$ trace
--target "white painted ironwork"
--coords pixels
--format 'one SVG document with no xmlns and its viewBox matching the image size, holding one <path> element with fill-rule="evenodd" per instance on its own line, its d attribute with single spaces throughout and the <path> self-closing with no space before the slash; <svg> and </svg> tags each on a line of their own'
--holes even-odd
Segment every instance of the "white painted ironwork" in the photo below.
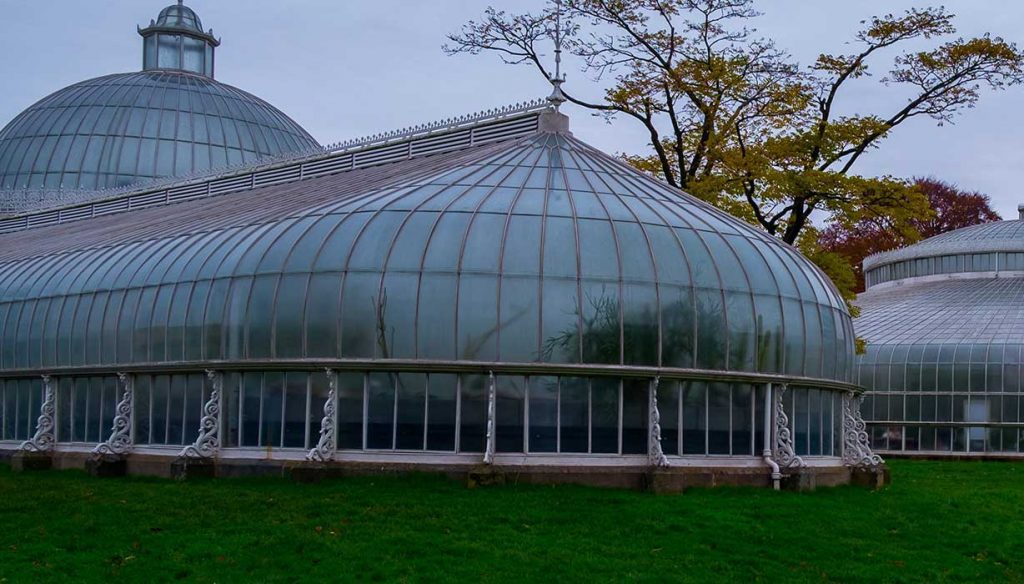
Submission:
<svg viewBox="0 0 1024 584">
<path fill-rule="evenodd" d="M 320 436 L 317 444 L 306 456 L 306 460 L 317 462 L 325 462 L 333 460 L 337 451 L 337 391 L 338 387 L 337 372 L 328 368 L 326 372 L 328 380 L 329 391 L 323 407 L 323 417 L 321 421 Z"/>
<path fill-rule="evenodd" d="M 486 442 L 483 462 L 488 465 L 493 464 L 496 448 L 495 422 L 496 412 L 496 382 L 494 374 L 492 370 L 489 374 L 487 413 Z"/>
<path fill-rule="evenodd" d="M 648 456 L 651 466 L 659 468 L 666 468 L 670 466 L 669 462 L 663 450 L 661 441 L 662 439 L 661 433 L 660 416 L 657 399 L 657 392 L 660 382 L 660 377 L 655 377 L 649 388 L 648 410 L 649 416 L 649 431 Z"/>
<path fill-rule="evenodd" d="M 132 450 L 134 445 L 133 431 L 134 417 L 134 376 L 118 372 L 119 383 L 122 393 L 121 398 L 116 407 L 116 411 L 110 435 L 106 441 L 96 446 L 92 452 L 93 458 L 98 459 L 105 455 L 121 456 L 129 454 Z"/>
<path fill-rule="evenodd" d="M 200 423 L 199 434 L 195 442 L 185 448 L 180 452 L 179 457 L 197 459 L 209 459 L 217 455 L 220 449 L 220 424 L 221 398 L 223 387 L 223 374 L 217 371 L 207 370 L 206 374 L 211 381 L 212 387 L 210 395 L 203 409 L 203 416 Z"/>
<path fill-rule="evenodd" d="M 879 466 L 884 463 L 883 459 L 871 450 L 869 438 L 866 428 L 866 424 L 861 415 L 860 409 L 864 394 L 857 395 L 852 392 L 844 392 L 842 396 L 843 436 L 842 459 L 844 465 L 853 467 L 866 468 Z"/>
<path fill-rule="evenodd" d="M 765 386 L 765 393 L 763 407 L 763 443 L 762 458 L 771 470 L 771 477 L 773 488 L 779 490 L 782 476 L 780 467 L 773 457 L 774 452 L 772 439 L 774 434 L 773 421 L 773 384 L 768 382 Z"/>
<path fill-rule="evenodd" d="M 55 392 L 52 377 L 43 374 L 43 400 L 40 407 L 40 413 L 37 419 L 36 429 L 32 438 L 23 442 L 19 449 L 23 451 L 46 453 L 53 452 L 56 442 L 55 430 L 56 426 L 56 415 Z"/>
<path fill-rule="evenodd" d="M 788 385 L 782 384 L 778 388 L 774 395 L 774 406 L 775 414 L 773 454 L 773 460 L 783 469 L 798 468 L 806 466 L 802 458 L 796 455 L 794 447 L 792 433 L 789 427 L 789 419 L 785 410 L 783 397 L 788 389 Z"/>
<path fill-rule="evenodd" d="M 540 112 L 550 107 L 545 99 L 530 100 L 462 116 L 445 119 L 430 123 L 413 126 L 337 143 L 326 146 L 323 150 L 333 153 L 341 152 L 355 148 L 383 145 L 389 143 L 417 138 L 458 129 L 485 122 L 497 121 L 507 117 L 534 112 Z"/>
</svg>

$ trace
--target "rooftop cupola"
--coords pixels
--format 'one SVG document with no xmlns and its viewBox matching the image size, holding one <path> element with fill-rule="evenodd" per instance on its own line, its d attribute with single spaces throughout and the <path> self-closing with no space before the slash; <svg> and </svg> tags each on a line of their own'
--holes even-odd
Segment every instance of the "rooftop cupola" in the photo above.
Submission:
<svg viewBox="0 0 1024 584">
<path fill-rule="evenodd" d="M 144 39 L 143 70 L 178 70 L 203 75 L 210 78 L 214 78 L 214 52 L 220 41 L 214 37 L 212 29 L 204 32 L 201 21 L 194 11 L 183 4 L 183 0 L 178 0 L 177 4 L 165 7 L 146 29 L 139 28 L 139 33 Z"/>
</svg>

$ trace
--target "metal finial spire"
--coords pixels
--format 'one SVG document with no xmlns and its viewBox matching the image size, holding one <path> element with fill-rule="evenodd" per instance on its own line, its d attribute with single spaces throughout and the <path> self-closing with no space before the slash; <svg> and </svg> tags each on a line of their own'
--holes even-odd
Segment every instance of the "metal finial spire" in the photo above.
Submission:
<svg viewBox="0 0 1024 584">
<path fill-rule="evenodd" d="M 555 72 L 553 77 L 549 79 L 553 87 L 552 93 L 547 99 L 554 107 L 557 112 L 560 105 L 566 102 L 567 100 L 560 86 L 565 82 L 566 78 L 561 72 L 562 35 L 561 24 L 562 4 L 562 0 L 556 0 L 556 17 L 555 40 Z"/>
</svg>

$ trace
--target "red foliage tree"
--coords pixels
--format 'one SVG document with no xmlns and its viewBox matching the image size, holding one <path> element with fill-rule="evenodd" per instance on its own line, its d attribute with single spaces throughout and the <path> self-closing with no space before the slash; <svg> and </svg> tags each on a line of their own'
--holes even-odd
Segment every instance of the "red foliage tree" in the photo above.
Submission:
<svg viewBox="0 0 1024 584">
<path fill-rule="evenodd" d="M 864 291 L 864 281 L 862 266 L 863 259 L 872 254 L 897 248 L 949 231 L 977 224 L 1001 220 L 1000 216 L 991 208 L 990 198 L 982 193 L 963 191 L 952 184 L 931 177 L 915 179 L 915 186 L 928 197 L 933 213 L 930 217 L 909 220 L 906 225 L 896 226 L 886 217 L 864 217 L 851 226 L 835 223 L 821 233 L 819 244 L 823 250 L 838 254 L 850 262 L 857 278 L 857 291 Z"/>
</svg>

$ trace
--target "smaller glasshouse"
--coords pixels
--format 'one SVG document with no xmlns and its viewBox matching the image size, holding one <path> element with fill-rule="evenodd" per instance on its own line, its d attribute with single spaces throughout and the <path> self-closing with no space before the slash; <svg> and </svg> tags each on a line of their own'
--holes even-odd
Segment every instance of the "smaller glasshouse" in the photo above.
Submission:
<svg viewBox="0 0 1024 584">
<path fill-rule="evenodd" d="M 0 133 L 7 172 L 0 198 L 18 203 L 0 222 L 0 451 L 24 464 L 83 466 L 102 472 L 235 474 L 289 470 L 355 472 L 408 469 L 626 486 L 739 484 L 808 486 L 883 479 L 881 459 L 872 453 L 858 407 L 862 392 L 854 377 L 854 326 L 845 303 L 827 277 L 792 247 L 577 140 L 570 131 L 557 82 L 550 98 L 323 148 L 266 103 L 212 81 L 214 37 L 180 4 L 144 30 L 147 71 L 90 82 L 42 101 Z M 65 156 L 61 143 L 91 151 L 96 141 L 99 159 Z M 189 53 L 190 39 L 206 43 L 204 52 Z M 84 135 L 78 117 L 100 128 Z"/>
<path fill-rule="evenodd" d="M 857 382 L 870 390 L 862 411 L 868 422 L 874 447 L 887 452 L 931 455 L 1010 456 L 1024 454 L 1024 414 L 1021 383 L 1024 341 L 1024 205 L 1019 220 L 995 222 L 964 228 L 934 237 L 902 249 L 871 256 L 863 262 L 868 290 L 857 299 L 862 311 L 855 323 L 857 333 L 868 341 L 868 352 L 857 360 Z"/>
</svg>

